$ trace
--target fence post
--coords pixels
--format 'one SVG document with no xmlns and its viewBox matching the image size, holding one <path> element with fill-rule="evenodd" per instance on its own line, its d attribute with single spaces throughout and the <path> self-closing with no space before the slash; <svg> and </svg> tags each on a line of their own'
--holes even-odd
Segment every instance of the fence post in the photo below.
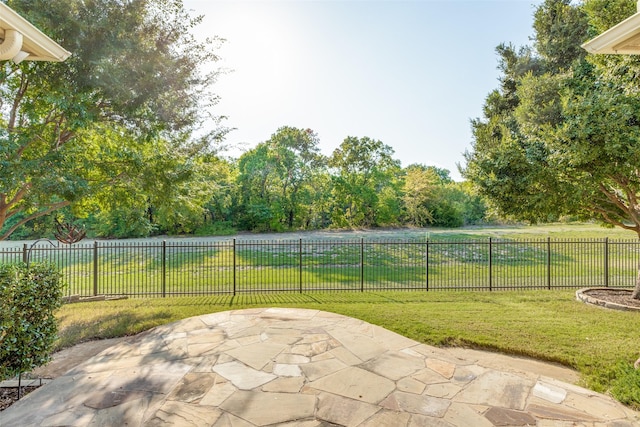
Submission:
<svg viewBox="0 0 640 427">
<path fill-rule="evenodd" d="M 426 242 L 425 255 L 425 260 L 426 280 L 426 290 L 428 293 L 429 289 L 429 241 L 427 238 Z"/>
<path fill-rule="evenodd" d="M 361 292 L 365 291 L 364 290 L 364 240 L 365 239 L 361 238 L 360 251 L 360 278 Z"/>
<path fill-rule="evenodd" d="M 303 291 L 303 283 L 302 279 L 303 273 L 303 268 L 302 247 L 302 240 L 300 237 L 299 242 L 299 292 L 302 293 Z"/>
<path fill-rule="evenodd" d="M 547 257 L 546 261 L 547 267 L 547 286 L 548 290 L 551 290 L 551 238 L 547 236 Z"/>
<path fill-rule="evenodd" d="M 28 258 L 28 247 L 26 243 L 24 244 L 23 245 L 23 261 L 26 265 Z"/>
<path fill-rule="evenodd" d="M 235 297 L 236 293 L 236 240 L 234 237 L 233 242 L 233 294 Z"/>
<path fill-rule="evenodd" d="M 609 246 L 608 237 L 605 237 L 604 244 L 605 242 L 604 249 L 604 285 L 605 287 L 609 287 Z"/>
<path fill-rule="evenodd" d="M 492 239 L 493 238 L 489 237 L 489 251 L 488 255 L 489 271 L 489 291 L 492 291 L 492 243 Z"/>
<path fill-rule="evenodd" d="M 93 255 L 93 295 L 96 296 L 98 295 L 98 242 L 94 240 Z"/>
<path fill-rule="evenodd" d="M 162 296 L 166 298 L 166 240 L 163 240 L 162 243 Z"/>
</svg>

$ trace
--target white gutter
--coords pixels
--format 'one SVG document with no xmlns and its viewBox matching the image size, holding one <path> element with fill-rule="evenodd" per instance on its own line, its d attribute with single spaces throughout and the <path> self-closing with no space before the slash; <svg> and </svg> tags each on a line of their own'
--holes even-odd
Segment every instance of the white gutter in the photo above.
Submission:
<svg viewBox="0 0 640 427">
<path fill-rule="evenodd" d="M 581 45 L 585 49 L 590 53 L 599 54 L 640 54 L 640 0 L 637 7 L 638 12 L 620 23 L 591 40 Z"/>
<path fill-rule="evenodd" d="M 6 60 L 10 59 L 17 63 L 21 62 L 22 60 L 53 61 L 61 62 L 68 58 L 71 54 L 10 8 L 5 4 L 0 1 L 0 36 L 3 40 L 0 46 L 0 60 Z"/>
</svg>

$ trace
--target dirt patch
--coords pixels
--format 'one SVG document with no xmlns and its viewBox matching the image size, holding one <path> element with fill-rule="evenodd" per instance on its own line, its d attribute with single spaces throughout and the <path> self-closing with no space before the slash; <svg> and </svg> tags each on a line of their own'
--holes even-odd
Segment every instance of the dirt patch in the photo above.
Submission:
<svg viewBox="0 0 640 427">
<path fill-rule="evenodd" d="M 9 388 L 0 388 L 0 412 L 9 407 L 18 400 L 18 388 L 13 387 Z M 23 387 L 21 392 L 23 397 L 27 394 L 37 389 L 39 386 L 34 387 Z"/>
</svg>

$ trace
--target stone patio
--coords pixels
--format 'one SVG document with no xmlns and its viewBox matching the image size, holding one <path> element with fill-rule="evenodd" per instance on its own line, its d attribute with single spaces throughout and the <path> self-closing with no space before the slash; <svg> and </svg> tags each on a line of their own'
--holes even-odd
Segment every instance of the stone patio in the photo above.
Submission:
<svg viewBox="0 0 640 427">
<path fill-rule="evenodd" d="M 565 369 L 525 359 L 427 346 L 359 320 L 321 311 L 270 308 L 225 312 L 195 317 L 159 327 L 119 342 L 35 391 L 0 414 L 0 426 L 234 426 L 429 426 L 552 426 L 619 427 L 640 425 L 640 415 L 610 398 L 554 378 L 566 375 Z"/>
</svg>

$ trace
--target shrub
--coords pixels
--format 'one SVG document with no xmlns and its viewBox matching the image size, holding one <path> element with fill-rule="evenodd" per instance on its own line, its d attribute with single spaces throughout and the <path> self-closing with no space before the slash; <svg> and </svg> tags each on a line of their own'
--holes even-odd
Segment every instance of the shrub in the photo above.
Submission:
<svg viewBox="0 0 640 427">
<path fill-rule="evenodd" d="M 50 360 L 50 354 L 57 332 L 57 323 L 53 312 L 60 307 L 62 299 L 62 278 L 56 267 L 50 264 L 32 264 L 28 266 L 22 262 L 18 264 L 0 265 L 0 345 L 0 379 L 11 378 L 45 364 Z"/>
</svg>

